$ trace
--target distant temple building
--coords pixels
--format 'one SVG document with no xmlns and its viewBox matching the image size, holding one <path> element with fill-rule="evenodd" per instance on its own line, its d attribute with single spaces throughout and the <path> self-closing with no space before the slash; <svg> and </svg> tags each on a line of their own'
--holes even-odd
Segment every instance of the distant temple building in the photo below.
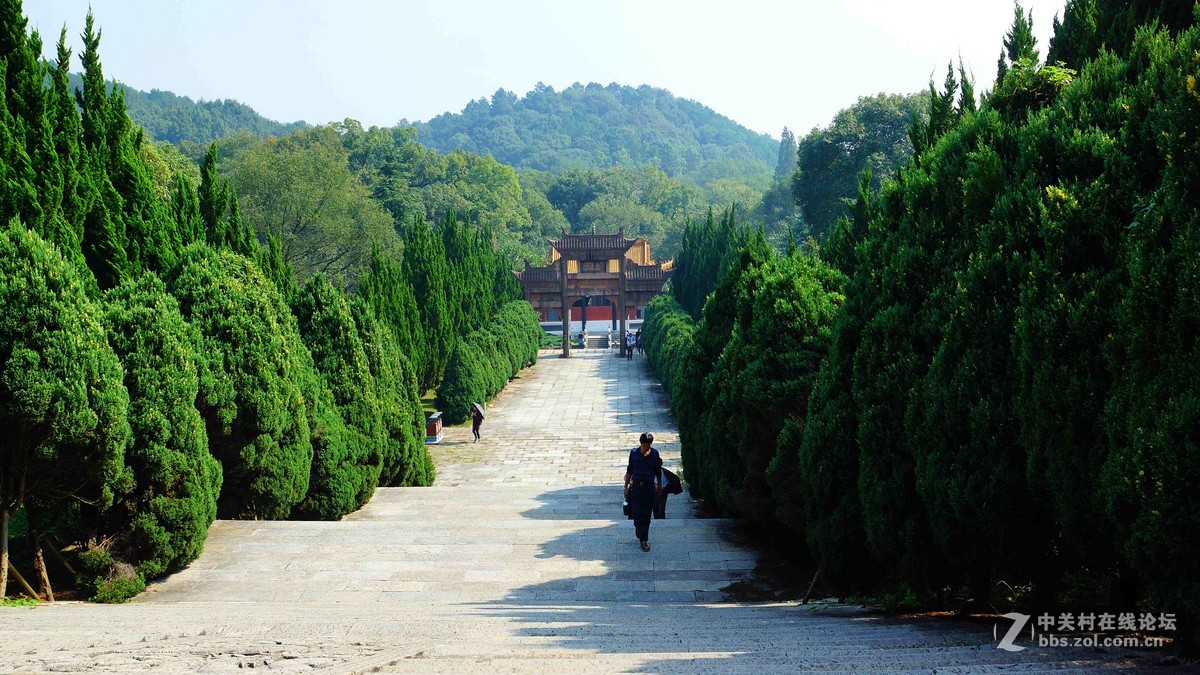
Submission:
<svg viewBox="0 0 1200 675">
<path fill-rule="evenodd" d="M 559 239 L 550 239 L 550 264 L 543 266 L 530 266 L 526 260 L 525 269 L 517 273 L 522 283 L 526 298 L 540 314 L 542 321 L 561 321 L 564 340 L 563 355 L 570 356 L 569 321 L 611 320 L 614 328 L 624 334 L 627 320 L 641 318 L 644 309 L 652 297 L 660 292 L 671 274 L 672 262 L 655 263 L 651 257 L 647 240 L 625 238 L 623 228 L 616 234 L 568 234 L 564 231 Z"/>
</svg>

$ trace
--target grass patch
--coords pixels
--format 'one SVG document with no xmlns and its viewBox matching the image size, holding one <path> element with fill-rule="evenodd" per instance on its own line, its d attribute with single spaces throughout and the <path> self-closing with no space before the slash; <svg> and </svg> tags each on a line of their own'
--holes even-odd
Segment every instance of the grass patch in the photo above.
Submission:
<svg viewBox="0 0 1200 675">
<path fill-rule="evenodd" d="M 6 597 L 4 598 L 0 598 L 0 607 L 34 607 L 39 606 L 40 602 L 31 598 L 25 597 Z"/>
<path fill-rule="evenodd" d="M 436 405 L 437 393 L 436 389 L 430 389 L 421 396 L 421 402 L 424 413 L 427 418 L 429 414 L 437 411 Z"/>
</svg>

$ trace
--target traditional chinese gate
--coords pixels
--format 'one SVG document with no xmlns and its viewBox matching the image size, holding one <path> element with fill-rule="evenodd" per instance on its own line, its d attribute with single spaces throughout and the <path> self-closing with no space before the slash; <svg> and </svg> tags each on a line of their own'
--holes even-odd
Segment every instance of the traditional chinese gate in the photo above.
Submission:
<svg viewBox="0 0 1200 675">
<path fill-rule="evenodd" d="M 582 317 L 586 319 L 587 305 L 596 299 L 605 298 L 599 304 L 613 306 L 621 337 L 626 332 L 626 320 L 638 318 L 651 298 L 661 291 L 671 272 L 671 262 L 655 263 L 651 258 L 648 244 L 645 238 L 626 239 L 623 229 L 616 234 L 566 234 L 565 229 L 559 239 L 550 239 L 550 264 L 543 266 L 532 266 L 526 261 L 525 269 L 517 273 L 522 283 L 526 298 L 546 322 L 549 310 L 556 310 L 562 320 L 563 356 L 570 357 L 570 323 L 573 305 L 579 303 Z M 625 348 L 622 338 L 621 349 L 623 355 Z"/>
</svg>

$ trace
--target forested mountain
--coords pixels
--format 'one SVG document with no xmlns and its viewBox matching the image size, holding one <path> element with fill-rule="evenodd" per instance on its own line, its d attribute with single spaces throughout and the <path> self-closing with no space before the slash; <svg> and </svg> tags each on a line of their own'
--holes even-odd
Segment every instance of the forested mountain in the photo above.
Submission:
<svg viewBox="0 0 1200 675">
<path fill-rule="evenodd" d="M 194 101 L 189 97 L 158 89 L 145 92 L 122 84 L 129 117 L 148 132 L 153 140 L 178 144 L 184 141 L 200 144 L 205 144 L 241 130 L 260 136 L 283 136 L 308 125 L 302 121 L 283 123 L 265 118 L 249 106 L 234 100 Z M 68 77 L 71 89 L 82 88 L 82 74 L 73 73 Z M 107 84 L 111 92 L 112 81 Z"/>
<path fill-rule="evenodd" d="M 144 92 L 121 85 L 128 114 L 158 146 L 150 156 L 161 183 L 173 172 L 183 172 L 195 181 L 209 143 L 217 140 L 222 167 L 241 195 L 243 208 L 256 208 L 257 194 L 292 194 L 276 203 L 300 208 L 308 200 L 320 208 L 307 215 L 318 223 L 352 235 L 351 224 L 370 229 L 382 207 L 402 224 L 417 214 L 439 223 L 451 213 L 488 227 L 513 260 L 545 256 L 544 238 L 565 229 L 582 232 L 595 227 L 647 237 L 658 257 L 669 258 L 677 248 L 686 220 L 701 217 L 709 206 L 754 209 L 772 183 L 772 167 L 779 163 L 780 143 L 751 131 L 695 102 L 674 97 L 662 89 L 573 85 L 561 94 L 542 86 L 520 100 L 507 91 L 469 104 L 462 115 L 443 114 L 426 124 L 365 128 L 354 119 L 313 129 L 303 122 L 284 124 L 264 118 L 247 105 L 231 100 L 200 102 L 162 90 Z M 351 174 L 378 204 L 348 204 L 341 211 L 329 200 L 311 199 L 321 181 L 345 182 Z M 344 264 L 360 269 L 374 237 L 341 237 L 351 247 L 321 245 L 337 259 L 339 267 L 324 271 L 358 276 Z M 284 235 L 284 254 L 302 279 L 317 268 L 293 258 Z M 785 229 L 768 217 L 773 242 L 783 241 Z M 792 213 L 790 192 L 783 188 L 781 209 Z M 434 129 L 454 130 L 441 145 Z M 82 79 L 72 73 L 68 86 L 81 89 Z M 279 183 L 253 183 L 266 176 Z M 285 226 L 276 218 L 275 234 Z M 787 154 L 794 160 L 794 140 Z"/>
<path fill-rule="evenodd" d="M 399 222 L 419 213 L 436 223 L 451 213 L 488 225 L 515 259 L 543 256 L 543 238 L 564 228 L 577 232 L 624 227 L 631 234 L 647 237 L 658 255 L 669 258 L 676 252 L 686 220 L 700 218 L 710 206 L 723 209 L 735 204 L 765 230 L 770 243 L 782 248 L 790 237 L 824 241 L 848 199 L 855 197 L 858 171 L 872 167 L 878 182 L 912 153 L 906 129 L 912 112 L 925 117 L 929 93 L 906 96 L 883 94 L 862 99 L 799 140 L 785 128 L 783 143 L 750 131 L 702 105 L 657 88 L 576 84 L 559 93 L 541 84 L 522 98 L 504 90 L 470 103 L 460 114 L 445 113 L 425 123 L 366 129 L 353 119 L 331 126 L 344 141 L 356 177 Z M 180 163 L 176 147 L 199 165 L 210 141 L 218 140 L 225 171 L 240 165 L 237 157 L 269 136 L 285 139 L 310 127 L 302 121 L 285 124 L 264 118 L 248 106 L 232 100 L 198 101 L 163 90 L 145 92 L 121 85 L 129 117 L 159 143 L 159 154 L 173 171 L 184 171 L 196 179 L 195 168 Z M 320 132 L 301 143 L 311 149 L 329 145 L 330 136 Z M 362 262 L 370 240 L 363 238 L 353 259 Z M 80 75 L 70 75 L 69 86 L 81 88 Z M 238 185 L 244 198 L 252 196 L 246 185 Z"/>
<path fill-rule="evenodd" d="M 929 92 L 906 96 L 887 94 L 865 97 L 799 140 L 785 128 L 783 143 L 750 131 L 697 102 L 675 97 L 660 88 L 576 84 L 559 93 L 541 84 L 522 98 L 504 90 L 472 102 L 459 114 L 445 113 L 425 123 L 366 129 L 352 119 L 333 126 L 346 143 L 358 179 L 400 221 L 420 212 L 431 222 L 439 222 L 451 212 L 488 225 L 515 258 L 542 256 L 543 237 L 565 228 L 580 232 L 596 227 L 646 236 L 657 253 L 668 258 L 676 252 L 686 220 L 700 218 L 710 206 L 723 209 L 735 204 L 753 222 L 764 227 L 770 243 L 782 248 L 790 237 L 824 241 L 847 200 L 855 197 L 859 170 L 871 168 L 878 183 L 912 153 L 906 130 L 912 113 L 925 117 Z M 163 90 L 142 91 L 121 85 L 128 114 L 158 145 L 158 155 L 171 170 L 199 177 L 176 149 L 199 164 L 210 142 L 219 141 L 221 159 L 232 158 L 270 136 L 283 139 L 310 127 L 304 122 L 281 123 L 264 118 L 247 105 L 232 100 L 198 101 Z M 69 88 L 82 88 L 81 75 L 69 75 Z"/>
<path fill-rule="evenodd" d="M 672 177 L 685 178 L 698 185 L 720 178 L 737 178 L 761 191 L 768 186 L 777 157 L 778 140 L 749 130 L 697 102 L 673 96 L 669 91 L 644 85 L 639 87 L 576 83 L 560 92 L 540 83 L 523 97 L 500 88 L 490 99 L 473 100 L 459 113 L 445 113 L 416 126 L 422 142 L 444 153 L 458 149 L 480 154 L 489 153 L 502 162 L 519 168 L 558 172 L 570 169 L 603 169 L 607 167 L 651 164 Z"/>
</svg>

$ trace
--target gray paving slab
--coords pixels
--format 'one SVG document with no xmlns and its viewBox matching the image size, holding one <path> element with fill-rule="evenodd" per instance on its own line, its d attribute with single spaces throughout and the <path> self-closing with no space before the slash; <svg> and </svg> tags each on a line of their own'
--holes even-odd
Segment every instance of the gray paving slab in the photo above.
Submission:
<svg viewBox="0 0 1200 675">
<path fill-rule="evenodd" d="M 996 649 L 990 626 L 874 616 L 856 607 L 724 602 L 726 585 L 752 577 L 759 555 L 729 539 L 730 521 L 700 518 L 688 496 L 671 497 L 668 519 L 651 524 L 652 552 L 640 552 L 629 522 L 619 515 L 625 456 L 642 431 L 652 431 L 668 467 L 679 467 L 678 434 L 661 389 L 641 357 L 628 362 L 597 349 L 565 360 L 549 354 L 521 375 L 488 407 L 482 442 L 472 443 L 468 427 L 448 428 L 444 445 L 433 448 L 439 477 L 430 488 L 380 489 L 362 510 L 333 523 L 219 521 L 213 525 L 203 555 L 188 568 L 154 584 L 134 602 L 119 607 L 66 602 L 32 609 L 0 607 L 0 670 L 7 672 L 221 672 L 259 667 L 275 671 L 390 672 L 688 672 L 1040 672 L 1134 670 L 1154 662 L 1155 654 L 1031 648 L 1015 654 Z"/>
</svg>

